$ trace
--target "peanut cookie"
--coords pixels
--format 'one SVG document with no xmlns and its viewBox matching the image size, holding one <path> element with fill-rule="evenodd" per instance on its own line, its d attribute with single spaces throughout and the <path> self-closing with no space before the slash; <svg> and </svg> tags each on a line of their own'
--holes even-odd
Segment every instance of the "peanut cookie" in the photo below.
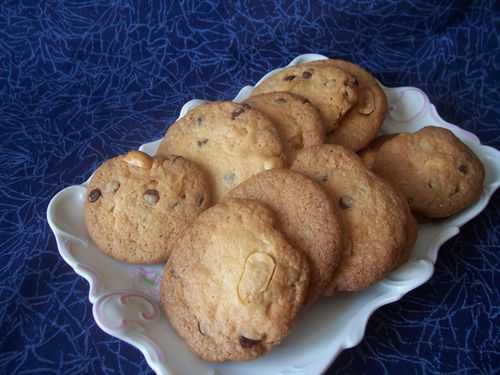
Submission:
<svg viewBox="0 0 500 375">
<path fill-rule="evenodd" d="M 275 169 L 262 172 L 247 180 L 227 194 L 231 197 L 253 199 L 263 202 L 276 213 L 280 230 L 284 233 L 293 246 L 303 251 L 308 258 L 311 269 L 311 281 L 307 299 L 309 303 L 321 295 L 329 283 L 340 260 L 342 248 L 342 238 L 340 225 L 335 207 L 325 190 L 318 184 L 309 178 L 286 169 Z"/>
<path fill-rule="evenodd" d="M 208 183 L 202 171 L 193 163 L 179 156 L 170 155 L 163 158 L 153 158 L 139 151 L 133 151 L 106 161 L 100 166 L 92 177 L 87 188 L 87 199 L 85 205 L 85 220 L 89 235 L 101 251 L 116 259 L 130 263 L 157 263 L 165 261 L 169 255 L 171 246 L 179 235 L 210 203 L 210 192 Z"/>
<path fill-rule="evenodd" d="M 352 75 L 342 70 L 330 65 L 314 65 L 314 63 L 307 63 L 285 68 L 260 83 L 254 90 L 252 95 L 256 95 L 276 91 L 284 91 L 299 95 L 308 99 L 319 111 L 322 116 L 327 132 L 335 129 L 340 125 L 340 120 L 358 101 L 358 82 Z"/>
<path fill-rule="evenodd" d="M 339 291 L 354 291 L 363 289 L 384 278 L 386 274 L 396 267 L 407 242 L 408 207 L 404 199 L 390 185 L 367 169 L 357 155 L 339 145 L 321 145 L 299 151 L 291 169 L 315 179 L 322 184 L 339 208 L 340 214 L 348 241 L 345 241 L 345 248 L 338 270 L 326 291 L 327 296 Z"/>
<path fill-rule="evenodd" d="M 270 93 L 253 96 L 246 100 L 245 102 L 265 115 L 273 121 L 280 135 L 283 145 L 285 154 L 289 163 L 293 160 L 298 149 L 304 148 L 324 143 L 324 127 L 321 116 L 316 108 L 306 99 L 290 93 L 282 92 L 274 92 Z"/>
<path fill-rule="evenodd" d="M 213 196 L 215 203 L 228 191 L 254 174 L 265 170 L 284 166 L 283 148 L 277 131 L 273 123 L 266 117 L 246 104 L 240 104 L 232 102 L 209 102 L 196 107 L 169 127 L 158 151 L 158 155 L 175 154 L 183 156 L 194 161 L 206 171 L 213 187 Z"/>
<path fill-rule="evenodd" d="M 398 135 L 398 132 L 393 134 L 389 134 L 383 135 L 377 137 L 365 148 L 358 153 L 363 162 L 368 169 L 372 169 L 375 162 L 377 152 L 384 143 Z"/>
<path fill-rule="evenodd" d="M 318 61 L 311 63 L 312 66 L 322 67 L 331 66 L 341 69 L 355 77 L 359 83 L 358 92 L 358 99 L 357 103 L 340 121 L 339 127 L 327 135 L 327 142 L 341 145 L 353 151 L 357 151 L 367 146 L 376 135 L 384 120 L 388 109 L 388 105 L 386 95 L 377 81 L 370 73 L 358 65 L 342 60 L 329 59 Z"/>
<path fill-rule="evenodd" d="M 412 134 L 404 133 L 388 141 L 382 145 L 377 154 L 373 169 L 378 174 L 386 179 L 400 190 L 406 197 L 412 210 L 428 218 L 442 218 L 450 216 L 459 212 L 471 205 L 479 199 L 483 189 L 485 174 L 483 165 L 476 155 L 449 130 L 437 127 L 428 126 Z"/>
<path fill-rule="evenodd" d="M 276 228 L 276 217 L 272 211 L 256 201 L 236 199 L 227 199 L 202 213 L 182 237 L 166 266 L 161 286 L 161 302 L 165 312 L 174 328 L 196 354 L 209 361 L 246 360 L 255 358 L 267 352 L 287 335 L 306 296 L 309 279 L 309 271 L 307 261 L 300 251 L 294 249 Z"/>
</svg>

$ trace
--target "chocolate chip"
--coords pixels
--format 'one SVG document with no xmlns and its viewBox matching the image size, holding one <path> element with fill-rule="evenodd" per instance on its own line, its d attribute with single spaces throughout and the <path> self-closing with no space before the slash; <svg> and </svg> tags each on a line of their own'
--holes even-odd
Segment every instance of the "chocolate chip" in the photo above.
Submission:
<svg viewBox="0 0 500 375">
<path fill-rule="evenodd" d="M 88 201 L 92 203 L 95 202 L 100 198 L 102 194 L 100 189 L 96 188 L 91 191 L 88 196 Z"/>
<path fill-rule="evenodd" d="M 239 342 L 242 348 L 246 348 L 245 349 L 253 347 L 261 342 L 261 340 L 255 340 L 247 338 L 243 336 L 240 336 L 239 338 Z"/>
<path fill-rule="evenodd" d="M 175 270 L 176 269 L 171 268 L 169 272 L 171 277 L 173 278 L 177 278 L 179 277 Z"/>
<path fill-rule="evenodd" d="M 312 77 L 312 73 L 309 71 L 304 71 L 302 74 L 302 78 L 306 79 L 310 79 Z"/>
<path fill-rule="evenodd" d="M 348 209 L 352 207 L 353 203 L 353 201 L 351 197 L 347 196 L 344 196 L 339 199 L 339 204 L 342 209 Z"/>
<path fill-rule="evenodd" d="M 201 116 L 197 118 L 196 121 L 197 126 L 200 127 L 203 125 L 203 119 Z"/>
<path fill-rule="evenodd" d="M 432 182 L 428 182 L 428 187 L 431 189 L 433 189 L 433 185 Z"/>
<path fill-rule="evenodd" d="M 303 104 L 311 104 L 311 103 L 307 98 L 303 98 L 302 101 Z"/>
<path fill-rule="evenodd" d="M 199 140 L 197 141 L 198 147 L 202 147 L 203 145 L 207 144 L 209 140 L 205 138 L 206 139 Z"/>
<path fill-rule="evenodd" d="M 157 190 L 153 189 L 149 189 L 147 190 L 146 190 L 143 196 L 145 202 L 150 205 L 152 206 L 156 204 L 159 200 L 159 193 Z"/>
<path fill-rule="evenodd" d="M 324 176 L 319 176 L 318 180 L 321 182 L 327 182 L 328 180 L 328 176 L 326 175 L 322 175 Z"/>
<path fill-rule="evenodd" d="M 186 194 L 184 192 L 180 197 L 182 198 L 180 199 L 185 199 L 186 198 Z"/>
<path fill-rule="evenodd" d="M 467 166 L 463 164 L 462 164 L 458 166 L 458 170 L 463 174 L 465 174 L 463 175 L 467 174 L 468 170 Z"/>
<path fill-rule="evenodd" d="M 173 203 L 170 207 L 172 209 L 178 206 L 179 204 L 179 202 L 177 201 Z"/>
<path fill-rule="evenodd" d="M 204 195 L 203 194 L 199 194 L 197 202 L 198 206 L 201 207 L 205 199 Z"/>
<path fill-rule="evenodd" d="M 297 77 L 294 75 L 290 75 L 283 78 L 285 79 L 282 80 L 287 81 L 291 81 L 295 79 Z"/>
<path fill-rule="evenodd" d="M 241 105 L 246 109 L 251 109 L 251 106 L 247 103 L 242 103 Z"/>
<path fill-rule="evenodd" d="M 287 100 L 283 98 L 277 98 L 276 97 L 275 102 L 280 103 L 287 103 Z"/>
<path fill-rule="evenodd" d="M 243 107 L 241 108 L 240 108 L 236 110 L 234 110 L 231 114 L 231 119 L 233 120 L 235 119 L 243 113 L 245 112 L 245 108 Z"/>
</svg>

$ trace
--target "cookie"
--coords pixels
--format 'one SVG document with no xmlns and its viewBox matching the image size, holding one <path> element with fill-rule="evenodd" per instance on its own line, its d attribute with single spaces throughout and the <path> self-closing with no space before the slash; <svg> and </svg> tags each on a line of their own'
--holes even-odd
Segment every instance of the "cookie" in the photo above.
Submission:
<svg viewBox="0 0 500 375">
<path fill-rule="evenodd" d="M 307 299 L 309 303 L 321 295 L 329 283 L 342 255 L 342 237 L 340 225 L 335 207 L 325 190 L 317 183 L 309 178 L 286 169 L 274 169 L 259 173 L 244 182 L 228 193 L 228 197 L 254 199 L 265 204 L 276 213 L 280 230 L 294 247 L 302 250 L 308 258 L 311 269 L 311 281 Z"/>
<path fill-rule="evenodd" d="M 321 116 L 316 108 L 306 99 L 290 93 L 282 92 L 272 92 L 270 93 L 253 96 L 246 100 L 245 102 L 268 117 L 275 124 L 283 144 L 285 154 L 289 163 L 294 159 L 296 150 L 324 143 L 324 127 Z"/>
<path fill-rule="evenodd" d="M 401 265 L 407 262 L 410 257 L 417 239 L 418 233 L 418 224 L 416 219 L 408 209 L 408 218 L 406 232 L 407 236 L 407 240 L 404 249 L 401 254 L 401 257 L 398 263 Z"/>
<path fill-rule="evenodd" d="M 358 82 L 352 75 L 342 70 L 330 65 L 319 66 L 312 63 L 306 63 L 282 69 L 264 80 L 253 91 L 252 96 L 270 92 L 281 91 L 290 92 L 301 96 L 309 100 L 319 111 L 322 116 L 325 127 L 327 132 L 335 129 L 340 125 L 340 120 L 358 101 Z"/>
<path fill-rule="evenodd" d="M 393 134 L 387 134 L 376 137 L 369 145 L 358 153 L 363 162 L 368 169 L 372 169 L 375 162 L 377 152 L 384 143 L 398 135 L 398 132 Z"/>
<path fill-rule="evenodd" d="M 297 250 L 292 247 L 276 227 L 276 217 L 272 211 L 256 201 L 236 199 L 227 199 L 203 212 L 183 235 L 166 266 L 161 286 L 161 304 L 173 327 L 195 353 L 208 361 L 247 360 L 255 358 L 267 352 L 287 335 L 306 296 L 309 280 L 309 270 L 306 258 Z"/>
<path fill-rule="evenodd" d="M 338 291 L 355 291 L 363 289 L 382 279 L 397 266 L 407 242 L 407 234 L 408 208 L 404 199 L 386 182 L 368 170 L 356 154 L 338 145 L 323 145 L 301 150 L 291 168 L 316 180 L 323 186 L 337 204 L 347 240 L 339 267 L 325 293 L 330 296 Z"/>
<path fill-rule="evenodd" d="M 193 163 L 179 156 L 170 155 L 163 158 L 153 158 L 139 151 L 133 151 L 106 161 L 98 168 L 88 184 L 85 206 L 85 220 L 89 235 L 101 251 L 118 260 L 130 263 L 157 263 L 165 261 L 170 253 L 170 249 L 178 237 L 210 203 L 210 188 L 204 173 Z"/>
<path fill-rule="evenodd" d="M 273 123 L 266 117 L 246 104 L 240 104 L 232 102 L 209 102 L 196 107 L 169 127 L 158 151 L 158 155 L 173 154 L 181 155 L 195 162 L 205 170 L 211 181 L 213 189 L 213 198 L 215 203 L 229 190 L 253 175 L 264 170 L 280 167 L 284 165 L 283 148 L 277 131 Z"/>
<path fill-rule="evenodd" d="M 338 68 L 343 70 L 355 77 L 359 83 L 358 92 L 358 101 L 340 121 L 339 127 L 327 135 L 327 143 L 338 144 L 343 146 L 353 151 L 358 151 L 365 147 L 374 139 L 384 120 L 388 109 L 388 105 L 386 95 L 377 81 L 370 73 L 358 65 L 342 60 L 331 59 L 327 60 L 322 60 L 311 63 L 312 66 L 323 67 L 330 66 Z"/>
<path fill-rule="evenodd" d="M 428 126 L 412 134 L 407 133 L 401 134 L 382 145 L 377 154 L 373 170 L 403 192 L 412 210 L 428 218 L 445 218 L 461 211 L 474 203 L 479 199 L 483 189 L 485 174 L 483 165 L 476 155 L 449 130 L 437 127 Z"/>
</svg>

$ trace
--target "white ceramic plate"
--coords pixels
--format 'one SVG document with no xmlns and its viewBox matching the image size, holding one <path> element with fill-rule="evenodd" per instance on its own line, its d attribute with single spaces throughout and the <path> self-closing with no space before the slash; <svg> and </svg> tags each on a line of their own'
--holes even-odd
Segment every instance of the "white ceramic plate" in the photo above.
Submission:
<svg viewBox="0 0 500 375">
<path fill-rule="evenodd" d="M 71 267 L 90 284 L 89 300 L 93 305 L 93 314 L 97 323 L 104 331 L 137 347 L 144 355 L 147 361 L 157 374 L 235 375 L 318 374 L 324 372 L 342 350 L 353 347 L 361 341 L 370 315 L 379 307 L 398 300 L 404 295 L 427 281 L 433 273 L 439 247 L 447 240 L 458 233 L 461 226 L 480 213 L 485 207 L 493 193 L 500 186 L 500 152 L 488 146 L 483 146 L 475 135 L 441 119 L 425 94 L 419 89 L 412 87 L 384 88 L 389 100 L 390 110 L 382 129 L 384 133 L 406 131 L 413 132 L 424 126 L 431 124 L 450 129 L 480 157 L 486 168 L 486 181 L 480 201 L 463 212 L 444 221 L 420 226 L 418 238 L 410 261 L 384 280 L 364 291 L 322 300 L 300 316 L 296 328 L 286 340 L 269 354 L 254 361 L 222 364 L 211 364 L 201 360 L 191 353 L 181 339 L 176 335 L 159 307 L 159 284 L 163 266 L 135 266 L 115 261 L 99 252 L 88 236 L 84 223 L 83 216 L 87 181 L 81 185 L 67 187 L 54 196 L 49 205 L 47 215 L 49 224 L 55 235 L 60 254 Z M 289 65 L 326 58 L 315 54 L 297 56 Z M 160 140 L 141 146 L 140 150 L 154 155 Z M 241 101 L 248 97 L 254 87 L 246 86 L 238 94 L 234 101 Z M 180 117 L 203 101 L 193 100 L 183 106 Z M 267 74 L 264 78 L 278 71 L 278 69 Z"/>
</svg>

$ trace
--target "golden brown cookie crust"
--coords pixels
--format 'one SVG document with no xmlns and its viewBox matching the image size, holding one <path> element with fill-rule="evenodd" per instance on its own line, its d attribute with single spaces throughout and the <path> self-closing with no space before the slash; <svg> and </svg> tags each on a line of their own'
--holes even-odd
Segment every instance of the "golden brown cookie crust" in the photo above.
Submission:
<svg viewBox="0 0 500 375">
<path fill-rule="evenodd" d="M 266 116 L 244 104 L 240 104 L 232 102 L 209 102 L 196 107 L 169 127 L 158 151 L 157 155 L 174 154 L 180 155 L 195 162 L 204 169 L 211 181 L 213 189 L 213 198 L 216 203 L 229 190 L 254 174 L 260 171 L 284 166 L 284 160 L 283 149 L 279 135 L 273 123 Z"/>
<path fill-rule="evenodd" d="M 365 147 L 374 139 L 384 120 L 388 109 L 388 105 L 386 96 L 383 90 L 377 81 L 369 72 L 358 65 L 344 60 L 332 59 L 322 60 L 311 63 L 316 66 L 332 66 L 343 70 L 355 77 L 359 83 L 357 104 L 341 119 L 338 128 L 327 135 L 327 143 L 338 144 L 343 146 L 353 151 L 358 151 Z"/>
<path fill-rule="evenodd" d="M 389 134 L 381 135 L 377 137 L 365 148 L 358 153 L 363 162 L 368 169 L 372 169 L 375 162 L 377 152 L 384 143 L 398 135 L 398 132 L 393 134 Z"/>
<path fill-rule="evenodd" d="M 483 189 L 485 174 L 483 165 L 476 155 L 449 130 L 437 127 L 430 126 L 424 128 L 413 134 L 403 133 L 383 144 L 377 154 L 373 169 L 377 173 L 399 189 L 406 197 L 412 210 L 428 218 L 442 218 L 450 216 L 459 212 L 471 205 L 479 199 Z"/>
<path fill-rule="evenodd" d="M 192 350 L 203 358 L 210 361 L 247 360 L 255 358 L 267 352 L 287 335 L 306 296 L 309 279 L 308 263 L 301 252 L 293 248 L 276 228 L 276 218 L 272 211 L 256 201 L 236 199 L 226 199 L 220 203 L 203 212 L 184 234 L 166 266 L 161 287 L 161 303 L 171 323 L 180 336 L 184 338 Z"/>
<path fill-rule="evenodd" d="M 328 194 L 320 185 L 304 175 L 285 169 L 275 169 L 262 172 L 247 180 L 228 193 L 228 197 L 254 199 L 265 204 L 275 212 L 278 220 L 278 227 L 295 248 L 301 249 L 308 258 L 311 269 L 311 281 L 307 299 L 309 304 L 322 295 L 339 263 L 342 252 L 342 236 L 338 213 Z"/>
<path fill-rule="evenodd" d="M 100 166 L 92 177 L 87 188 L 87 197 L 85 205 L 85 221 L 90 236 L 102 252 L 116 259 L 130 263 L 155 263 L 164 262 L 170 254 L 169 248 L 182 231 L 210 204 L 210 190 L 208 182 L 202 171 L 193 163 L 181 157 L 171 155 L 161 158 L 153 158 L 139 151 L 133 151 L 106 161 Z"/>
<path fill-rule="evenodd" d="M 326 189 L 338 206 L 348 240 L 337 272 L 334 276 L 325 294 L 331 295 L 339 291 L 354 291 L 363 289 L 382 279 L 396 266 L 407 241 L 407 206 L 404 200 L 390 185 L 367 169 L 357 155 L 339 145 L 322 145 L 300 150 L 291 169 L 315 179 Z"/>
<path fill-rule="evenodd" d="M 285 92 L 272 92 L 259 95 L 252 96 L 244 102 L 268 117 L 275 125 L 280 135 L 286 156 L 289 164 L 293 161 L 297 150 L 308 147 L 324 143 L 324 125 L 319 111 L 306 99 L 297 95 Z"/>
<path fill-rule="evenodd" d="M 285 68 L 260 83 L 253 91 L 252 96 L 270 92 L 284 91 L 299 95 L 308 99 L 319 111 L 322 117 L 327 131 L 332 130 L 338 127 L 340 123 L 340 119 L 358 102 L 358 92 L 357 81 L 353 76 L 342 70 L 330 65 L 320 66 L 309 63 L 302 64 Z"/>
<path fill-rule="evenodd" d="M 418 224 L 416 219 L 410 211 L 408 213 L 408 222 L 406 231 L 407 235 L 407 239 L 406 244 L 404 250 L 401 254 L 401 258 L 397 265 L 402 265 L 408 261 L 411 255 L 418 236 Z"/>
</svg>

